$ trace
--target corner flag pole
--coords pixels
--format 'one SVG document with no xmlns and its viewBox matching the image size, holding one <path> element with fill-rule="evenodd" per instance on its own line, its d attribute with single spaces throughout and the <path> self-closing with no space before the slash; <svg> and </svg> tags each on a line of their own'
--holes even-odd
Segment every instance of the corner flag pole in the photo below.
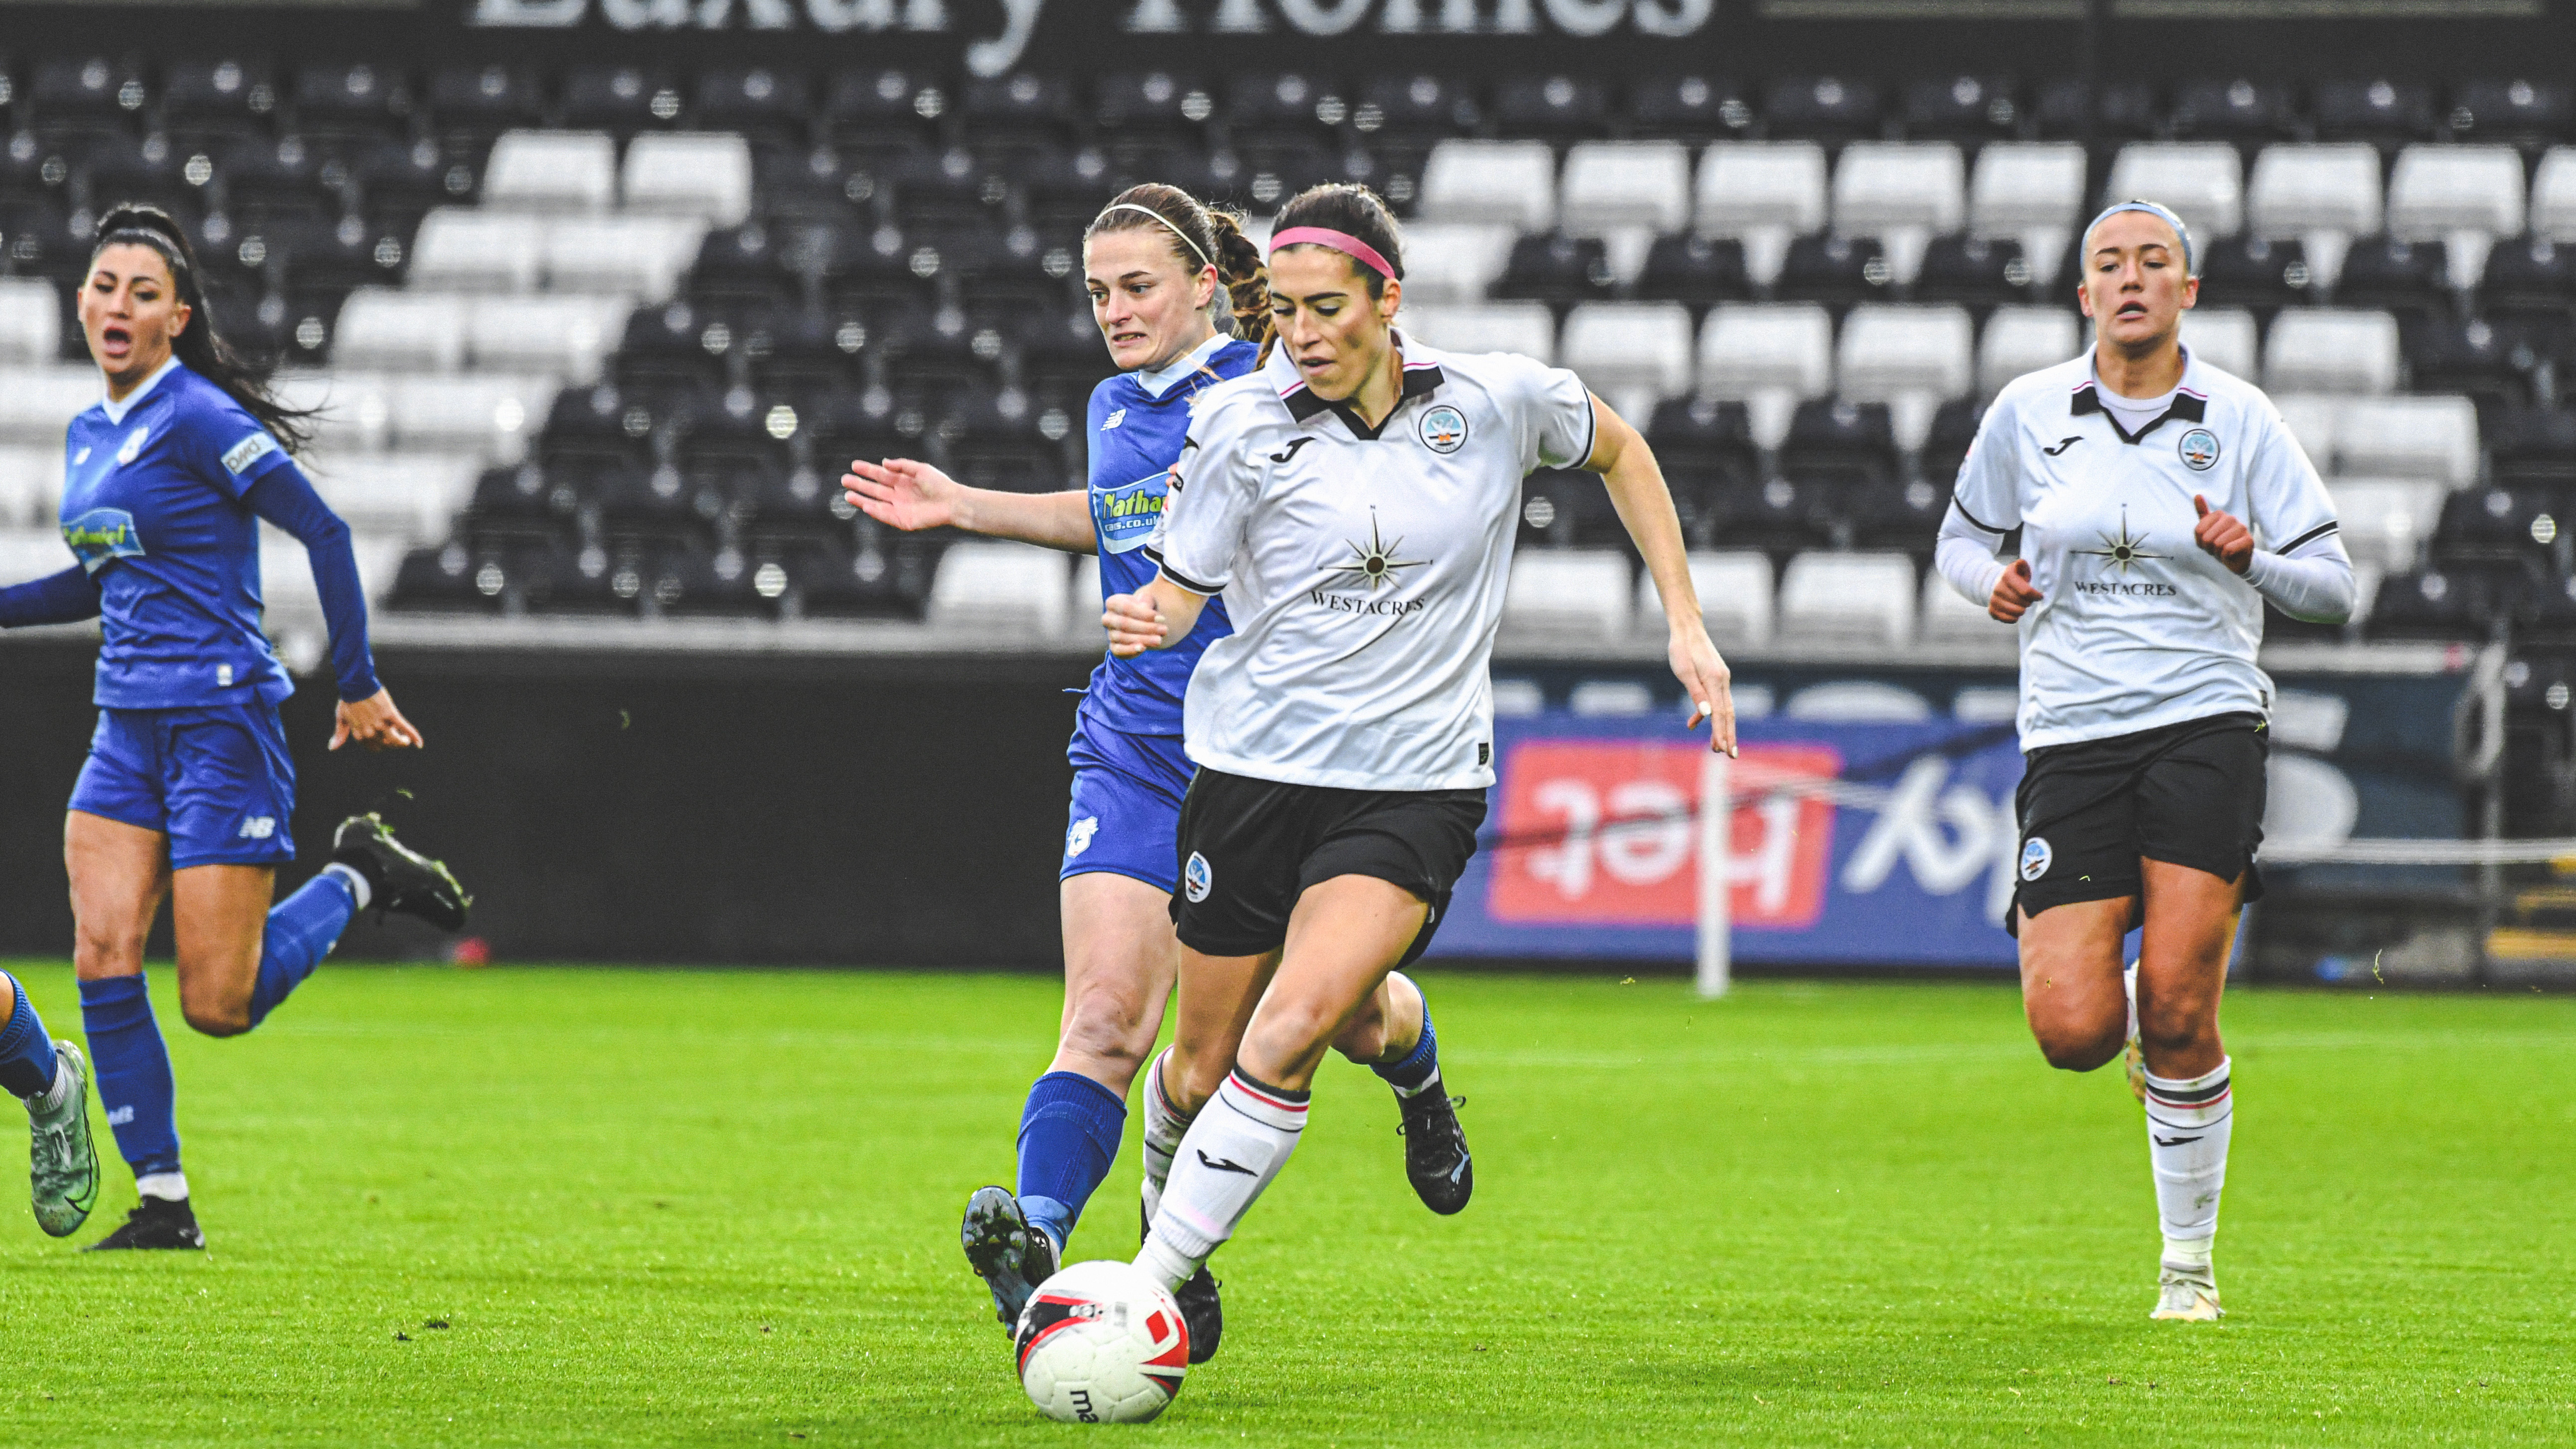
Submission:
<svg viewBox="0 0 2576 1449">
<path fill-rule="evenodd" d="M 1698 813 L 1696 983 L 1702 998 L 1719 998 L 1728 992 L 1731 979 L 1731 824 L 1733 812 L 1729 756 L 1713 750 L 1705 754 Z"/>
</svg>

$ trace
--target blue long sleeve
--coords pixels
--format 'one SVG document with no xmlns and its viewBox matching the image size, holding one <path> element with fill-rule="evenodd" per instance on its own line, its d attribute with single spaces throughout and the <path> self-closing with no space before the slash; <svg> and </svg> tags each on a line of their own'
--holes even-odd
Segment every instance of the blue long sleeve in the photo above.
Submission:
<svg viewBox="0 0 2576 1449">
<path fill-rule="evenodd" d="M 71 622 L 96 617 L 101 613 L 101 593 L 86 569 L 76 564 L 62 572 L 0 590 L 0 628 Z"/>
<path fill-rule="evenodd" d="M 328 629 L 340 699 L 347 703 L 370 698 L 382 688 L 372 665 L 365 596 L 347 526 L 321 499 L 298 468 L 290 461 L 267 471 L 242 496 L 257 516 L 285 531 L 305 546 Z"/>
</svg>

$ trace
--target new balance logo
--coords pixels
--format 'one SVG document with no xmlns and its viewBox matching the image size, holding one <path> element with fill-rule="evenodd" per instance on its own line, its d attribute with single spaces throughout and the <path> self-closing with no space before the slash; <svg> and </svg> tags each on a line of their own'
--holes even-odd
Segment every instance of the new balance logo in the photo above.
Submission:
<svg viewBox="0 0 2576 1449">
<path fill-rule="evenodd" d="M 1251 1176 L 1258 1176 L 1256 1170 L 1242 1165 L 1229 1159 L 1211 1158 L 1202 1150 L 1196 1150 L 1196 1156 L 1202 1165 L 1213 1170 Z"/>
<path fill-rule="evenodd" d="M 2081 435 L 2065 437 L 2057 445 L 2042 449 L 2045 454 L 2052 457 L 2060 455 L 2075 443 L 2082 441 Z"/>
<path fill-rule="evenodd" d="M 243 821 L 237 833 L 238 838 L 264 840 L 273 837 L 277 822 L 274 817 L 250 817 Z"/>
<path fill-rule="evenodd" d="M 1127 409 L 1119 408 L 1108 415 L 1100 426 L 1100 431 L 1107 431 L 1115 429 L 1121 426 Z"/>
<path fill-rule="evenodd" d="M 1289 442 L 1281 452 L 1268 455 L 1271 462 L 1283 464 L 1289 462 L 1301 448 L 1314 440 L 1310 437 L 1299 437 Z"/>
</svg>

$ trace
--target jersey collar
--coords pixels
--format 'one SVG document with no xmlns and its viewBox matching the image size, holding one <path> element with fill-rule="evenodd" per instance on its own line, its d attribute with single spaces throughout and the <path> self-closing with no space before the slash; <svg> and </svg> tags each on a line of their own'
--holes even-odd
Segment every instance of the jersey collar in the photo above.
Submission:
<svg viewBox="0 0 2576 1449">
<path fill-rule="evenodd" d="M 1284 347 L 1276 347 L 1264 371 L 1294 419 L 1301 424 L 1328 410 L 1341 419 L 1355 438 L 1362 441 L 1376 441 L 1407 399 L 1429 395 L 1446 381 L 1438 362 L 1427 359 L 1403 363 L 1398 403 L 1376 427 L 1369 427 L 1352 408 L 1342 402 L 1326 400 L 1314 394 Z M 1393 334 L 1400 360 L 1406 352 L 1406 340 L 1399 329 Z"/>
<path fill-rule="evenodd" d="M 145 400 L 160 380 L 182 364 L 174 353 L 164 364 L 148 377 L 121 401 L 109 399 L 103 394 L 100 405 L 110 424 L 121 424 L 125 417 Z"/>
<path fill-rule="evenodd" d="M 1159 399 L 1182 380 L 1206 366 L 1216 354 L 1234 339 L 1225 334 L 1217 334 L 1189 353 L 1160 368 L 1139 370 L 1131 374 L 1132 379 L 1151 398 Z"/>
<path fill-rule="evenodd" d="M 2206 391 L 2196 387 L 2196 362 L 2187 348 L 2183 348 L 2184 370 L 2167 410 L 2147 422 L 2134 434 L 2128 432 L 2100 400 L 2098 378 L 2094 363 L 2088 359 L 2085 377 L 2074 387 L 2070 408 L 2072 417 L 2099 413 L 2124 444 L 2135 445 L 2167 420 L 2178 418 L 2192 422 L 2205 421 Z"/>
</svg>

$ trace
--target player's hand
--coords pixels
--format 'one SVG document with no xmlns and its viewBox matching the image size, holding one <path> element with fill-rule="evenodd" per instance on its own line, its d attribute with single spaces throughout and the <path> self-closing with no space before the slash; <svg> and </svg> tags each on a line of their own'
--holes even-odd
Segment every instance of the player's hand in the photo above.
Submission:
<svg viewBox="0 0 2576 1449">
<path fill-rule="evenodd" d="M 878 463 L 855 460 L 841 481 L 849 502 L 877 522 L 904 532 L 951 525 L 964 526 L 960 516 L 965 489 L 938 468 L 914 460 L 897 458 Z"/>
<path fill-rule="evenodd" d="M 1151 598 L 1134 594 L 1120 594 L 1106 598 L 1102 622 L 1109 635 L 1111 654 L 1123 658 L 1134 658 L 1149 649 L 1162 647 L 1166 642 L 1166 622 Z"/>
<path fill-rule="evenodd" d="M 2032 573 L 2027 559 L 2016 559 L 2006 567 L 1990 596 L 1988 607 L 1989 616 L 2000 622 L 2016 623 L 2030 607 L 2045 596 L 2032 582 Z"/>
<path fill-rule="evenodd" d="M 1731 691 L 1731 673 L 1703 627 L 1695 622 L 1674 628 L 1668 650 L 1669 663 L 1693 707 L 1685 729 L 1696 728 L 1704 719 L 1711 723 L 1711 749 L 1734 757 L 1738 751 Z"/>
<path fill-rule="evenodd" d="M 425 743 L 423 736 L 402 714 L 391 699 L 389 691 L 381 688 L 372 697 L 356 702 L 342 701 L 336 706 L 335 730 L 327 748 L 336 751 L 345 743 L 353 740 L 368 749 L 377 751 L 404 748 L 422 748 Z"/>
<path fill-rule="evenodd" d="M 2241 576 L 2247 573 L 2255 545 L 2251 532 L 2242 522 L 2225 512 L 2212 510 L 2201 495 L 2195 495 L 2194 502 L 2198 517 L 2194 532 L 2195 541 L 2205 551 L 2216 557 L 2233 572 Z"/>
</svg>

